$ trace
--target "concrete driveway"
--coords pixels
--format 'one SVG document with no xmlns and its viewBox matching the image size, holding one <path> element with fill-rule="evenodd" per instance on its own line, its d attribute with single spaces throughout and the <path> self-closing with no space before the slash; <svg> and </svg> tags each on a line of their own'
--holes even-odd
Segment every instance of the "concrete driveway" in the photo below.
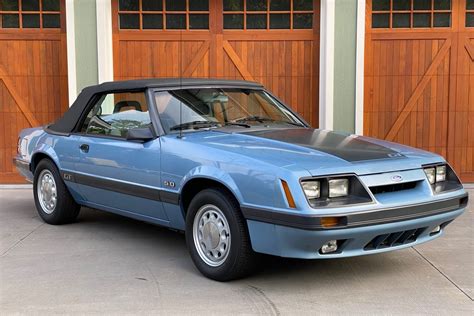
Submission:
<svg viewBox="0 0 474 316">
<path fill-rule="evenodd" d="M 249 278 L 229 283 L 218 283 L 205 278 L 195 269 L 187 252 L 183 235 L 158 227 L 110 214 L 83 208 L 77 223 L 63 226 L 50 226 L 41 221 L 35 210 L 31 189 L 2 189 L 0 193 L 0 314 L 20 313 L 63 314 L 130 314 L 134 313 L 151 314 L 316 314 L 429 314 L 472 315 L 474 311 L 474 248 L 473 243 L 474 221 L 474 207 L 471 201 L 469 211 L 448 227 L 446 235 L 430 243 L 400 251 L 377 255 L 335 260 L 305 261 L 268 257 L 261 272 Z"/>
</svg>

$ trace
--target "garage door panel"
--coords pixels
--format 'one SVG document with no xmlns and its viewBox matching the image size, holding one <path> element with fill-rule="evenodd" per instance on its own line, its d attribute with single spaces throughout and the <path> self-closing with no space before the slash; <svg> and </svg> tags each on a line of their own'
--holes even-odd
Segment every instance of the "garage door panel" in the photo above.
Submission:
<svg viewBox="0 0 474 316">
<path fill-rule="evenodd" d="M 0 81 L 0 92 L 1 100 L 0 117 L 2 117 L 0 133 L 1 137 L 0 146 L 2 155 L 0 165 L 0 175 L 7 174 L 15 174 L 15 169 L 11 161 L 12 157 L 16 153 L 17 137 L 19 130 L 30 127 L 29 123 L 26 120 L 23 115 L 19 110 L 3 81 Z"/>
<path fill-rule="evenodd" d="M 60 24 L 55 28 L 44 28 L 40 25 L 36 28 L 24 28 L 21 24 L 16 28 L 0 28 L 0 116 L 1 120 L 0 135 L 0 183 L 20 183 L 24 181 L 16 172 L 11 160 L 16 153 L 17 139 L 19 131 L 25 128 L 47 124 L 57 119 L 68 107 L 67 64 L 64 1 L 60 1 L 60 10 L 47 12 L 47 14 L 57 14 L 60 18 Z M 27 12 L 31 14 L 38 14 L 41 20 L 43 13 L 40 6 L 39 11 Z M 12 11 L 7 14 L 21 15 L 20 11 Z"/>
<path fill-rule="evenodd" d="M 417 13 L 413 6 L 402 13 L 411 16 L 410 24 L 403 28 L 397 28 L 393 23 L 394 14 L 401 14 L 390 10 L 386 12 L 372 10 L 372 1 L 368 0 L 367 5 L 365 86 L 364 132 L 368 135 L 395 141 L 414 146 L 441 154 L 451 163 L 464 181 L 474 181 L 472 128 L 474 121 L 472 117 L 473 109 L 474 79 L 473 72 L 474 48 L 473 44 L 474 30 L 465 24 L 466 0 L 452 1 L 452 8 L 443 13 L 451 15 L 451 24 L 440 27 L 433 23 L 422 28 L 417 28 L 413 21 Z M 376 16 L 383 16 L 391 17 L 385 26 L 376 25 L 372 20 Z M 431 19 L 435 19 L 436 11 L 431 4 Z"/>
<path fill-rule="evenodd" d="M 170 77 L 179 77 L 181 73 L 185 73 L 189 76 L 208 76 L 209 72 L 209 41 L 196 41 L 182 42 L 178 40 L 172 41 L 160 41 L 156 40 L 142 41 L 125 40 L 119 41 L 116 64 L 116 78 L 125 79 L 137 78 Z"/>
<path fill-rule="evenodd" d="M 474 164 L 473 160 L 474 148 L 474 132 L 473 134 L 474 123 L 474 56 L 471 56 L 471 48 L 474 48 L 474 32 L 463 32 L 459 34 L 459 44 L 460 46 L 458 58 L 456 96 L 454 110 L 453 109 L 454 123 L 452 129 L 455 134 L 452 142 L 448 144 L 449 148 L 450 156 L 456 158 L 456 163 L 461 169 L 460 173 L 469 181 L 474 181 Z"/>
<path fill-rule="evenodd" d="M 67 76 L 67 70 L 64 66 L 62 59 L 64 59 L 64 47 L 60 40 L 45 40 L 41 41 L 23 40 L 16 39 L 10 40 L 0 39 L 0 50 L 3 54 L 0 54 L 0 62 L 5 68 L 9 76 L 41 76 L 62 75 Z"/>
<path fill-rule="evenodd" d="M 307 91 L 311 91 L 314 79 L 313 71 L 314 55 L 314 43 L 311 41 L 298 41 L 282 40 L 280 41 L 266 41 L 262 42 L 248 41 L 228 41 L 229 45 L 238 57 L 238 61 L 229 59 L 229 54 L 225 57 L 224 62 L 225 77 L 238 79 L 242 78 L 259 81 L 271 90 L 278 97 L 287 103 L 292 105 L 297 112 L 310 122 L 314 122 L 314 116 L 315 100 L 312 93 L 307 93 Z M 248 76 L 243 76 L 239 68 L 245 68 L 244 74 L 248 72 Z"/>
<path fill-rule="evenodd" d="M 209 69 L 210 65 L 209 59 L 210 57 L 209 50 L 207 50 L 204 54 L 202 58 L 197 64 L 197 65 L 190 75 L 190 77 L 198 78 L 209 77 L 210 75 Z"/>
<path fill-rule="evenodd" d="M 396 120 L 404 109 L 414 92 L 422 77 L 418 76 L 381 76 L 366 78 L 368 83 L 372 83 L 372 87 L 367 88 L 370 95 L 367 102 L 368 106 L 364 112 L 375 112 L 379 117 L 380 123 L 376 129 L 377 136 L 384 138 L 390 130 Z M 447 111 L 447 104 L 443 102 L 448 94 L 449 90 L 447 86 L 442 85 L 450 77 L 443 75 L 439 76 L 433 76 L 419 95 L 417 99 L 412 101 L 414 105 L 411 112 L 440 112 Z M 372 128 L 372 124 L 366 124 L 366 128 Z M 410 126 L 403 124 L 400 130 Z"/>
<path fill-rule="evenodd" d="M 217 78 L 254 80 L 262 83 L 271 90 L 280 98 L 291 105 L 313 125 L 318 125 L 317 96 L 318 92 L 319 52 L 319 1 L 313 1 L 313 10 L 309 9 L 299 13 L 287 12 L 277 12 L 271 8 L 258 14 L 267 16 L 267 22 L 270 21 L 270 14 L 284 14 L 288 16 L 302 13 L 312 16 L 313 26 L 307 25 L 300 29 L 291 23 L 287 25 L 267 25 L 262 29 L 252 29 L 252 25 L 245 23 L 229 26 L 228 16 L 239 15 L 242 21 L 247 21 L 247 17 L 255 13 L 248 11 L 225 11 L 220 0 L 209 0 L 209 11 L 199 12 L 209 17 L 209 27 L 199 30 L 194 30 L 189 22 L 193 13 L 190 10 L 168 13 L 165 2 L 161 15 L 165 18 L 170 14 L 182 14 L 186 16 L 186 21 L 179 30 L 169 30 L 166 22 L 156 30 L 145 30 L 143 24 L 135 25 L 134 30 L 125 29 L 120 26 L 119 16 L 134 14 L 143 18 L 148 14 L 139 7 L 139 11 L 127 12 L 125 8 L 120 9 L 117 1 L 112 1 L 112 14 L 114 53 L 114 75 L 116 79 L 127 79 L 145 77 L 210 77 Z M 130 42 L 140 42 L 141 48 L 137 51 L 128 47 Z M 292 0 L 286 2 L 292 7 Z"/>
<path fill-rule="evenodd" d="M 244 80 L 244 78 L 240 72 L 239 71 L 235 64 L 229 56 L 230 55 L 224 54 L 223 59 L 224 63 L 223 64 L 223 77 L 221 77 L 225 79 L 238 80 Z M 253 77 L 253 79 L 263 83 L 264 78 L 262 77 Z"/>
<path fill-rule="evenodd" d="M 414 104 L 413 108 L 408 114 L 392 140 L 410 145 L 427 149 L 432 148 L 435 143 L 446 144 L 446 129 L 440 129 L 443 125 L 442 115 L 448 111 L 447 97 L 449 92 L 449 76 L 442 74 L 432 76 L 417 99 L 412 101 Z M 369 102 L 374 104 L 364 111 L 373 113 L 373 115 L 366 124 L 366 133 L 379 138 L 386 138 L 397 120 L 400 116 L 419 84 L 422 78 L 421 76 L 376 76 L 378 77 L 369 78 L 370 82 L 378 82 L 371 87 L 375 90 Z M 411 135 L 416 135 L 421 136 L 417 139 Z"/>
<path fill-rule="evenodd" d="M 465 22 L 466 0 L 452 1 L 451 9 L 446 12 L 451 15 L 452 23 L 440 28 L 433 24 L 420 30 L 412 24 L 402 30 L 388 23 L 389 27 L 378 28 L 372 22 L 373 15 L 382 14 L 392 16 L 399 13 L 390 10 L 386 12 L 372 11 L 372 1 L 368 0 L 367 8 L 366 45 L 366 81 L 365 98 L 367 110 L 364 111 L 366 120 L 364 130 L 369 135 L 397 141 L 441 154 L 451 163 L 464 181 L 474 181 L 472 126 L 472 95 L 474 88 L 472 72 L 474 51 L 472 44 L 474 32 Z M 398 117 L 386 135 L 381 135 L 380 124 L 387 120 L 393 121 L 392 114 L 386 112 L 388 106 L 393 109 L 394 98 L 385 100 L 385 102 L 392 102 L 392 107 L 380 103 L 380 98 L 390 94 L 386 87 L 399 95 L 399 100 L 404 98 L 402 110 L 397 102 Z M 385 42 L 393 42 L 393 62 L 405 64 L 405 72 L 391 73 L 391 66 L 384 45 L 390 49 L 390 45 Z M 384 76 L 393 77 L 399 76 L 399 80 L 406 82 L 402 85 L 395 79 L 386 86 L 386 81 L 380 79 Z M 402 51 L 398 52 L 400 41 L 406 41 L 406 56 Z M 413 6 L 406 13 L 413 17 L 417 13 Z M 432 19 L 436 14 L 436 9 L 432 10 Z M 390 4 L 400 0 L 390 0 Z M 411 133 L 416 137 L 410 137 Z"/>
</svg>

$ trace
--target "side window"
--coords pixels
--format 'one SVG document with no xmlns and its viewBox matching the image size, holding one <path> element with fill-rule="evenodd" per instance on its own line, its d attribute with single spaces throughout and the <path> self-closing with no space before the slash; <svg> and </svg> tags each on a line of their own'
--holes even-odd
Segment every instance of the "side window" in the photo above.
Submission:
<svg viewBox="0 0 474 316">
<path fill-rule="evenodd" d="M 126 92 L 122 93 L 111 93 L 102 95 L 90 111 L 87 116 L 80 131 L 85 134 L 110 136 L 126 138 L 128 130 L 135 128 L 140 128 L 149 126 L 151 122 L 148 110 L 145 94 L 144 92 Z"/>
</svg>

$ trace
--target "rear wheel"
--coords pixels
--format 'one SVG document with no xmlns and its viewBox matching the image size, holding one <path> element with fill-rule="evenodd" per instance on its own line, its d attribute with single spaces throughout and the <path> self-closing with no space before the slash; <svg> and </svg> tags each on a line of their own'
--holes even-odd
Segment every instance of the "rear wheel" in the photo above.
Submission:
<svg viewBox="0 0 474 316">
<path fill-rule="evenodd" d="M 38 213 L 45 222 L 55 225 L 59 224 L 68 223 L 74 221 L 78 215 L 81 207 L 75 202 L 67 189 L 54 163 L 48 159 L 42 159 L 35 169 L 33 187 L 35 203 Z"/>
<path fill-rule="evenodd" d="M 197 194 L 190 203 L 186 218 L 186 240 L 188 249 L 194 263 L 201 273 L 212 279 L 220 281 L 226 281 L 243 277 L 253 271 L 255 256 L 251 246 L 246 223 L 233 196 L 221 189 L 215 188 L 204 190 Z"/>
</svg>

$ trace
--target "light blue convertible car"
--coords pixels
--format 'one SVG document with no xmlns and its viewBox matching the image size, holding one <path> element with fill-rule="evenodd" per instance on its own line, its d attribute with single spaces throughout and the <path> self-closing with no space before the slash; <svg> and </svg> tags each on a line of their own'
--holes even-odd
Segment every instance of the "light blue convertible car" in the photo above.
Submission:
<svg viewBox="0 0 474 316">
<path fill-rule="evenodd" d="M 185 232 L 188 249 L 197 268 L 207 277 L 222 281 L 238 278 L 249 273 L 256 262 L 257 253 L 304 259 L 337 258 L 379 253 L 408 247 L 431 240 L 441 235 L 448 224 L 464 212 L 469 198 L 452 168 L 438 155 L 397 144 L 360 136 L 310 128 L 305 121 L 259 84 L 243 81 L 192 79 L 155 79 L 104 83 L 84 89 L 70 109 L 60 120 L 48 126 L 22 130 L 18 142 L 18 153 L 15 162 L 20 172 L 33 183 L 35 203 L 40 216 L 46 223 L 59 224 L 71 222 L 77 217 L 81 206 L 107 211 Z"/>
</svg>

